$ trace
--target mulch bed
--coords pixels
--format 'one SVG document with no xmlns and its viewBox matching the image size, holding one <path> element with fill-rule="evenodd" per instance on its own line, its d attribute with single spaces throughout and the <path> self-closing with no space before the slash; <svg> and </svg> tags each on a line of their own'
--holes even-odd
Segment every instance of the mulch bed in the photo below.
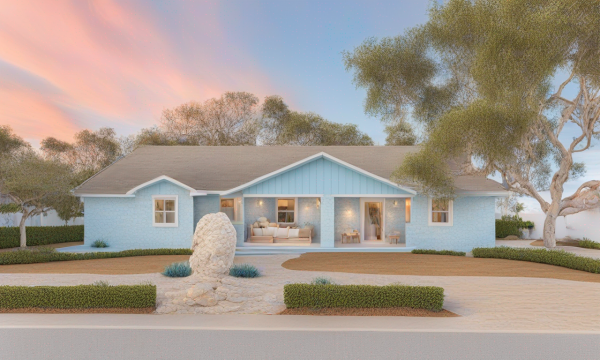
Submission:
<svg viewBox="0 0 600 360">
<path fill-rule="evenodd" d="M 556 241 L 556 245 L 559 246 L 564 246 L 579 247 L 578 241 Z M 530 245 L 535 246 L 544 246 L 544 244 L 543 240 L 536 240 L 531 243 L 530 244 Z"/>
<path fill-rule="evenodd" d="M 398 307 L 399 308 L 323 308 L 319 309 L 303 308 L 286 309 L 277 315 L 304 315 L 327 316 L 400 316 L 423 317 L 456 317 L 461 316 L 447 310 L 443 310 L 438 312 L 422 309 L 418 309 Z"/>
<path fill-rule="evenodd" d="M 68 309 L 46 308 L 30 308 L 8 309 L 4 309 L 0 308 L 0 313 L 36 313 L 59 314 L 93 313 L 106 313 L 129 314 L 150 314 L 154 313 L 155 309 L 154 307 L 150 307 L 146 308 L 88 308 Z"/>
</svg>

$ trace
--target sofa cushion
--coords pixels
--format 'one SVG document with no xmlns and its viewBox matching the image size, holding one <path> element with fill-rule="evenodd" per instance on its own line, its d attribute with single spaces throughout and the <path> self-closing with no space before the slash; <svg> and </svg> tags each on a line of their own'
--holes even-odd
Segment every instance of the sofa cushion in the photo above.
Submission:
<svg viewBox="0 0 600 360">
<path fill-rule="evenodd" d="M 278 228 L 276 232 L 276 237 L 279 238 L 287 238 L 289 237 L 288 232 L 289 234 L 289 227 L 284 227 L 286 228 Z"/>
<path fill-rule="evenodd" d="M 253 228 L 253 236 L 262 236 L 263 234 L 263 229 L 259 228 Z"/>
<path fill-rule="evenodd" d="M 263 236 L 275 236 L 277 228 L 278 227 L 273 227 L 269 226 L 269 227 L 263 229 Z"/>
<path fill-rule="evenodd" d="M 313 229 L 307 228 L 301 228 L 303 229 L 299 229 L 299 238 L 309 238 L 311 235 L 311 230 Z"/>
<path fill-rule="evenodd" d="M 298 238 L 299 236 L 299 229 L 290 229 L 288 233 L 289 238 Z"/>
</svg>

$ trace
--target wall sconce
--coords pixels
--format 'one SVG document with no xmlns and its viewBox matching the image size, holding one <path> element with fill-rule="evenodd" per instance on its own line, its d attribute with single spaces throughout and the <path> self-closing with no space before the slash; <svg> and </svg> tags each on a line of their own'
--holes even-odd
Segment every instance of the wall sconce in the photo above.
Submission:
<svg viewBox="0 0 600 360">
<path fill-rule="evenodd" d="M 393 204 L 395 208 L 398 204 L 398 201 L 396 200 L 394 200 Z"/>
<path fill-rule="evenodd" d="M 259 200 L 258 205 L 261 206 L 263 205 L 263 201 L 261 200 Z"/>
<path fill-rule="evenodd" d="M 319 209 L 321 204 L 321 200 L 322 199 L 318 198 L 316 200 L 316 208 Z"/>
</svg>

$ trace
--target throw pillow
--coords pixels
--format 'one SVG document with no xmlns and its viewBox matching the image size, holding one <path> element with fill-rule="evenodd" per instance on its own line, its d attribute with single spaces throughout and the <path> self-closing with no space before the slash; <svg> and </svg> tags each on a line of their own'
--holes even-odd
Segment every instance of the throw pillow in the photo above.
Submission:
<svg viewBox="0 0 600 360">
<path fill-rule="evenodd" d="M 298 238 L 299 236 L 299 229 L 295 228 L 297 229 L 290 229 L 288 233 L 290 239 L 291 238 Z"/>
<path fill-rule="evenodd" d="M 288 237 L 289 228 L 287 227 L 285 228 L 278 228 L 276 232 L 276 237 L 279 238 L 288 238 L 289 236 Z"/>
</svg>

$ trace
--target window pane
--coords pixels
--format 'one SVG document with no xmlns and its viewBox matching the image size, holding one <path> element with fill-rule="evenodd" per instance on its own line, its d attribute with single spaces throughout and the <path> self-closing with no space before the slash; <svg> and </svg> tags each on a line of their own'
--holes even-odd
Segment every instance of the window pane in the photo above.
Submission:
<svg viewBox="0 0 600 360">
<path fill-rule="evenodd" d="M 295 210 L 295 200 L 291 199 L 286 201 L 288 201 L 288 210 Z"/>
<path fill-rule="evenodd" d="M 165 200 L 165 210 L 168 211 L 174 211 L 175 209 L 175 200 Z"/>
<path fill-rule="evenodd" d="M 294 213 L 292 212 L 287 212 L 286 215 L 286 222 L 289 223 L 293 223 L 294 221 Z"/>
<path fill-rule="evenodd" d="M 449 209 L 449 200 L 434 200 L 436 199 L 432 200 L 432 210 L 435 211 L 448 211 Z"/>
<path fill-rule="evenodd" d="M 164 223 L 164 213 L 162 212 L 155 212 L 154 218 L 154 222 L 157 223 Z"/>
<path fill-rule="evenodd" d="M 406 223 L 410 223 L 411 219 L 411 199 L 409 198 L 408 197 L 405 201 L 405 221 Z"/>
<path fill-rule="evenodd" d="M 287 222 L 285 221 L 286 219 L 286 213 L 284 212 L 278 212 L 278 222 L 282 222 L 280 223 Z"/>
<path fill-rule="evenodd" d="M 278 210 L 287 210 L 288 208 L 288 201 L 290 200 L 284 199 L 278 199 L 277 202 Z"/>
<path fill-rule="evenodd" d="M 221 207 L 234 207 L 234 200 L 232 199 L 222 199 L 221 202 Z"/>
<path fill-rule="evenodd" d="M 234 206 L 234 220 L 237 221 L 242 221 L 243 219 L 243 213 L 242 198 L 235 198 L 234 201 L 235 205 Z"/>
<path fill-rule="evenodd" d="M 171 223 L 171 224 L 175 223 L 175 212 L 166 212 L 166 223 Z"/>
<path fill-rule="evenodd" d="M 432 215 L 432 222 L 447 223 L 448 221 L 448 212 L 433 212 Z"/>
<path fill-rule="evenodd" d="M 164 200 L 155 200 L 155 210 L 158 211 L 163 211 L 164 209 Z"/>
</svg>

